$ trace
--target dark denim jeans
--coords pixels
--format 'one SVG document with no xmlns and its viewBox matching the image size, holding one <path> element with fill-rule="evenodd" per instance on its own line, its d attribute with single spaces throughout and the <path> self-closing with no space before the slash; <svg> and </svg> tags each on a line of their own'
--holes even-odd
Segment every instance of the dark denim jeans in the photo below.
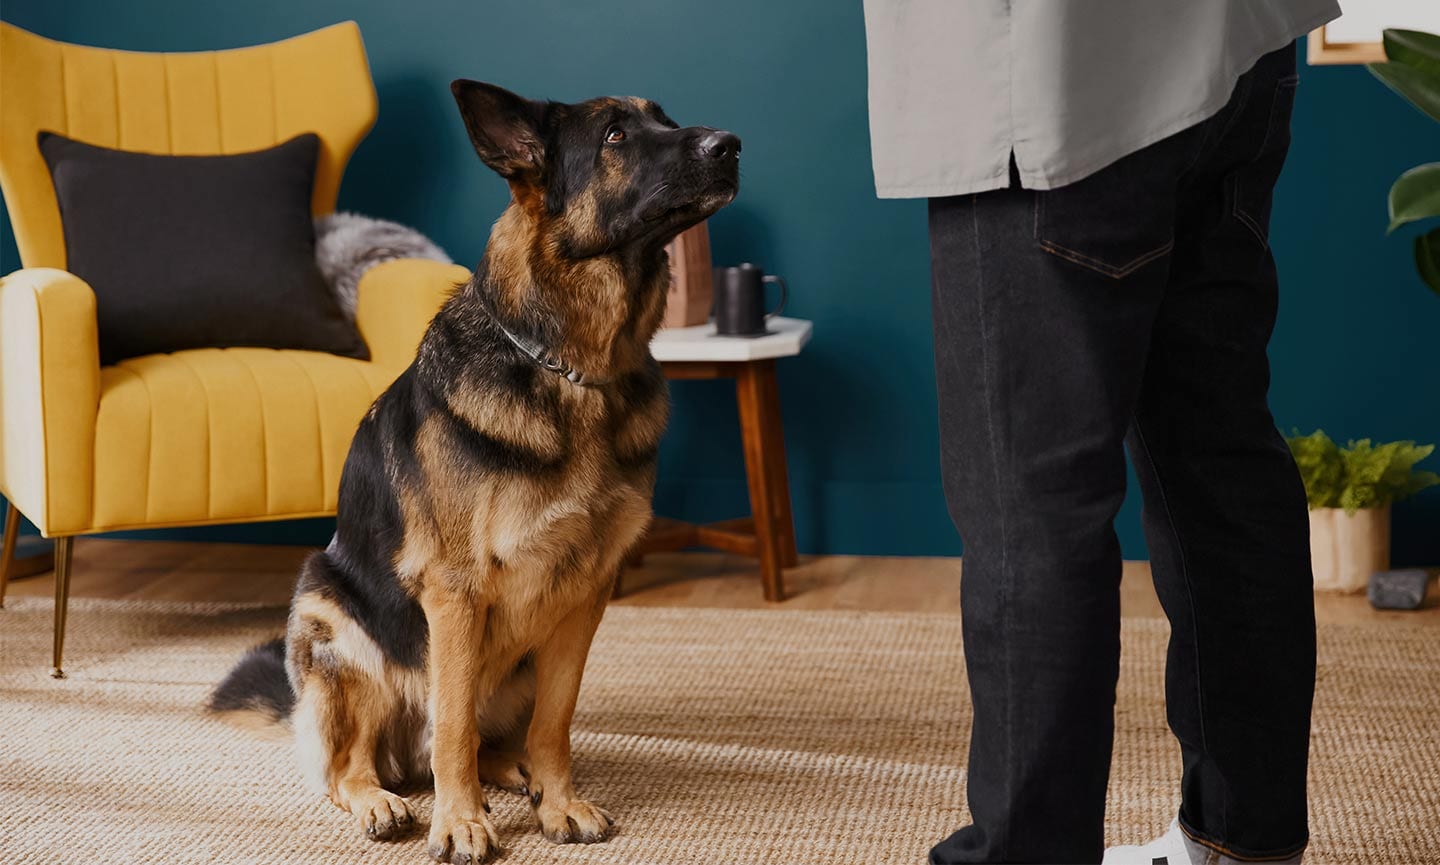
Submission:
<svg viewBox="0 0 1440 865">
<path fill-rule="evenodd" d="M 974 708 L 967 793 L 973 822 L 933 849 L 931 863 L 1100 862 L 1118 666 L 1121 553 L 1112 524 L 1125 492 L 1125 447 L 1139 476 L 1155 584 L 1172 629 L 1167 662 L 1167 713 L 1183 757 L 1181 825 L 1192 838 L 1241 858 L 1283 858 L 1307 844 L 1306 773 L 1315 662 L 1315 630 L 1305 497 L 1296 468 L 1269 412 L 1267 346 L 1276 315 L 1277 277 L 1267 240 L 1271 195 L 1286 154 L 1296 77 L 1294 45 L 1265 57 L 1239 81 L 1229 104 L 1212 118 L 1156 143 L 1072 185 L 1051 191 L 1005 190 L 930 202 L 934 311 L 945 490 L 952 517 L 965 542 L 962 591 L 965 649 Z"/>
</svg>

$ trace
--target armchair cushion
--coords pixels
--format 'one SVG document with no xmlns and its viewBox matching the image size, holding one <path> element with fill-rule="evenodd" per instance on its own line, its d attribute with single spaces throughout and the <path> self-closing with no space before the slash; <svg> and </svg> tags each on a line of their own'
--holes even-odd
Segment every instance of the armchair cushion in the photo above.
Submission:
<svg viewBox="0 0 1440 865">
<path fill-rule="evenodd" d="M 235 348 L 195 350 L 133 358 L 100 370 L 100 396 L 95 428 L 93 531 L 163 525 L 196 525 L 333 514 L 335 509 L 340 475 L 353 433 L 365 411 L 400 370 L 321 352 Z"/>
<path fill-rule="evenodd" d="M 248 153 L 214 156 L 169 156 L 111 150 L 42 131 L 39 146 L 51 170 L 62 219 L 69 271 L 86 281 L 96 294 L 101 363 L 108 364 L 134 356 L 205 347 L 257 346 L 330 352 L 350 357 L 367 358 L 366 345 L 329 290 L 314 259 L 314 232 L 310 212 L 319 138 L 305 133 L 273 148 Z"/>
</svg>

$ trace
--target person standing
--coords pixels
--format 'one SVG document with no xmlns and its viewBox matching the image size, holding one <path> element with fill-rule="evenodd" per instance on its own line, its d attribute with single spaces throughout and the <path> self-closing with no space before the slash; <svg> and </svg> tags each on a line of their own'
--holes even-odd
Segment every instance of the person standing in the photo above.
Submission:
<svg viewBox="0 0 1440 865">
<path fill-rule="evenodd" d="M 1315 629 L 1305 496 L 1298 472 L 1269 412 L 1267 347 L 1277 311 L 1277 273 L 1267 241 L 1272 193 L 1288 150 L 1298 36 L 1338 16 L 1336 0 L 865 0 L 873 163 L 879 197 L 928 199 L 944 494 L 965 546 L 961 591 L 965 650 L 974 711 L 967 784 L 972 822 L 932 848 L 932 864 L 1009 862 L 1299 862 L 1307 843 L 1306 774 L 1315 667 Z M 1167 716 L 1183 757 L 1182 804 L 1171 830 L 1146 847 L 1103 849 L 1119 649 L 1121 552 L 1112 523 L 1125 493 L 1127 447 L 1140 483 L 1155 585 L 1172 629 L 1166 672 Z"/>
</svg>

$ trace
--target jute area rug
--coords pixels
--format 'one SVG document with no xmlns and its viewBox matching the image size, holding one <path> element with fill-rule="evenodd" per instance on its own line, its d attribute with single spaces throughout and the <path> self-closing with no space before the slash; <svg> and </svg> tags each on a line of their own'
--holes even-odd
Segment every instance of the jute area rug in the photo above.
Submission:
<svg viewBox="0 0 1440 865">
<path fill-rule="evenodd" d="M 762 865 L 923 863 L 928 846 L 963 823 L 967 706 L 958 618 L 950 615 L 819 613 L 612 607 L 596 640 L 574 729 L 578 787 L 618 817 L 619 834 L 605 845 L 554 847 L 534 833 L 528 806 L 504 792 L 491 795 L 509 863 L 580 863 Z M 71 603 L 67 681 L 47 678 L 51 606 L 42 600 L 12 599 L 0 625 L 0 863 L 424 863 L 423 835 L 384 845 L 367 841 L 349 817 L 301 787 L 287 740 L 270 741 L 212 720 L 200 711 L 208 690 L 246 647 L 281 630 L 283 609 L 80 600 Z M 1388 625 L 1324 627 L 1313 746 L 1311 863 L 1440 863 L 1440 642 L 1434 629 Z M 1166 627 L 1161 621 L 1127 620 L 1109 820 L 1111 842 L 1141 842 L 1165 827 L 1178 806 L 1179 755 L 1164 725 L 1162 676 Z M 421 816 L 428 819 L 430 794 L 417 795 Z"/>
</svg>

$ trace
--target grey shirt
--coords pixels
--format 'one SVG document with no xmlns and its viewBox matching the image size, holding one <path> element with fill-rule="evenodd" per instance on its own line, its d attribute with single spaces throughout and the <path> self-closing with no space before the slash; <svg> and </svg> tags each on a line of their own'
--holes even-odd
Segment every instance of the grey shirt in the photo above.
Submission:
<svg viewBox="0 0 1440 865">
<path fill-rule="evenodd" d="M 1079 180 L 1129 154 L 1211 116 L 1227 103 L 1237 79 L 1262 56 L 1339 15 L 1338 0 L 864 0 L 868 48 L 871 143 L 877 194 L 883 198 L 939 197 L 1008 187 L 1012 151 L 1023 187 L 1047 190 Z"/>
</svg>

